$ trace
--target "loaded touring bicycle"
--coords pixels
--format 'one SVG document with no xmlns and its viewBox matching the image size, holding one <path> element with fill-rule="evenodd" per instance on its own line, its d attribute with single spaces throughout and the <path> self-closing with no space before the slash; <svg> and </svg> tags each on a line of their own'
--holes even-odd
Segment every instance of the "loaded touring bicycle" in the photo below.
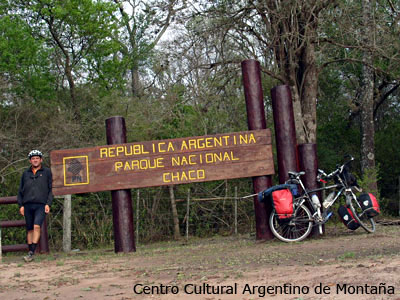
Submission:
<svg viewBox="0 0 400 300">
<path fill-rule="evenodd" d="M 287 242 L 294 242 L 303 240 L 310 235 L 314 226 L 317 226 L 321 235 L 323 232 L 322 225 L 326 223 L 333 214 L 332 207 L 337 201 L 341 201 L 342 205 L 338 208 L 338 213 L 344 223 L 349 229 L 354 230 L 360 227 L 372 234 L 376 228 L 375 222 L 373 218 L 380 213 L 378 202 L 375 197 L 370 193 L 362 194 L 357 198 L 356 193 L 361 191 L 358 186 L 355 177 L 349 172 L 349 164 L 355 159 L 352 156 L 348 161 L 329 174 L 327 174 L 322 170 L 318 170 L 317 181 L 327 183 L 333 180 L 332 184 L 317 189 L 307 190 L 300 177 L 306 173 L 289 171 L 289 179 L 285 184 L 274 186 L 258 194 L 259 201 L 272 201 L 273 209 L 269 219 L 269 223 L 271 230 L 276 237 L 282 241 Z M 322 206 L 318 198 L 317 193 L 325 190 L 329 192 L 328 196 L 323 200 Z"/>
</svg>

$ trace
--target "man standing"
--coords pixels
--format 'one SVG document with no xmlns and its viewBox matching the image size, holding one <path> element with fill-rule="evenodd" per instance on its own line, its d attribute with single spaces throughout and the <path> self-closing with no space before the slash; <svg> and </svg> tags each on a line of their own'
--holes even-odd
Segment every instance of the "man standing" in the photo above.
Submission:
<svg viewBox="0 0 400 300">
<path fill-rule="evenodd" d="M 28 262 L 32 261 L 40 236 L 41 226 L 45 218 L 45 214 L 49 213 L 53 198 L 52 191 L 52 177 L 51 170 L 43 166 L 42 165 L 43 160 L 41 151 L 33 150 L 28 154 L 31 166 L 22 173 L 18 195 L 18 203 L 21 215 L 25 216 L 27 232 L 27 241 L 29 249 L 28 255 L 24 257 L 24 260 Z"/>
</svg>

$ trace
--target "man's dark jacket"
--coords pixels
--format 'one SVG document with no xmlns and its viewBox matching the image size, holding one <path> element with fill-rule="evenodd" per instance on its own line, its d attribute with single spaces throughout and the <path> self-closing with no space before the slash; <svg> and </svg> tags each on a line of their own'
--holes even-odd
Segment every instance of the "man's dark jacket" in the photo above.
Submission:
<svg viewBox="0 0 400 300">
<path fill-rule="evenodd" d="M 42 166 L 41 169 L 37 170 L 36 174 L 33 174 L 32 168 L 27 168 L 22 175 L 19 189 L 17 198 L 19 207 L 24 206 L 25 203 L 37 203 L 46 204 L 51 206 L 53 198 L 52 189 L 52 174 L 50 169 Z"/>
</svg>

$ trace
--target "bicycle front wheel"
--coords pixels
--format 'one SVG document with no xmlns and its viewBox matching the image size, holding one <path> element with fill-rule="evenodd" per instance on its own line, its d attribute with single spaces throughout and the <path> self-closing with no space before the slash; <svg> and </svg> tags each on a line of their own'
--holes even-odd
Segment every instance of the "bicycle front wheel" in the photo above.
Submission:
<svg viewBox="0 0 400 300">
<path fill-rule="evenodd" d="M 311 232 L 313 224 L 313 221 L 310 210 L 304 205 L 300 205 L 297 209 L 294 216 L 289 220 L 279 219 L 274 209 L 270 216 L 269 222 L 272 233 L 280 240 L 286 242 L 296 242 L 301 241 L 307 237 Z"/>
<path fill-rule="evenodd" d="M 349 204 L 351 210 L 356 220 L 364 230 L 365 230 L 369 233 L 371 233 L 375 232 L 376 228 L 375 222 L 372 217 L 371 219 L 366 215 L 356 197 L 351 197 L 351 200 Z"/>
</svg>

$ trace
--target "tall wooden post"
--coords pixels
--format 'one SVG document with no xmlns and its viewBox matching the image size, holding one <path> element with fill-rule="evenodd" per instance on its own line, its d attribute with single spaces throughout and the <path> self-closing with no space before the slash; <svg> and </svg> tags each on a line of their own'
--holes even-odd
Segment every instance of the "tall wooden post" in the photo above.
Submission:
<svg viewBox="0 0 400 300">
<path fill-rule="evenodd" d="M 277 155 L 279 177 L 279 181 L 282 185 L 288 178 L 288 171 L 297 171 L 297 147 L 295 123 L 294 119 L 292 98 L 291 96 L 290 87 L 286 85 L 275 86 L 271 91 L 274 121 Z"/>
<path fill-rule="evenodd" d="M 114 246 L 115 252 L 132 252 L 136 251 L 134 233 L 132 200 L 130 188 L 123 190 L 117 190 L 111 191 L 112 201 L 113 220 L 114 238 Z M 125 121 L 123 117 L 116 116 L 106 119 L 106 127 L 107 143 L 108 145 L 115 144 L 122 144 L 127 143 Z"/>
<path fill-rule="evenodd" d="M 248 126 L 248 130 L 266 129 L 266 123 L 264 107 L 263 94 L 261 80 L 260 63 L 255 60 L 246 60 L 241 63 L 244 89 L 246 103 Z M 268 219 L 272 209 L 271 205 L 258 202 L 257 195 L 254 198 L 254 203 L 256 223 L 256 240 L 265 240 L 272 239 L 273 235 L 268 224 Z M 272 185 L 272 179 L 270 175 L 264 176 L 253 177 L 253 187 L 254 193 L 258 193 L 266 189 Z"/>
<path fill-rule="evenodd" d="M 300 170 L 305 172 L 305 175 L 302 176 L 302 180 L 304 184 L 307 189 L 314 189 L 318 188 L 318 184 L 316 180 L 317 178 L 318 165 L 317 156 L 317 151 L 316 144 L 310 143 L 307 143 L 298 145 L 299 159 L 299 164 Z"/>
<path fill-rule="evenodd" d="M 47 223 L 46 218 L 45 216 L 43 223 L 41 227 L 41 232 L 39 242 L 39 247 L 38 252 L 41 253 L 49 253 L 48 236 Z"/>
<path fill-rule="evenodd" d="M 0 228 L 0 264 L 2 261 L 2 249 L 1 234 L 1 226 Z"/>
</svg>

